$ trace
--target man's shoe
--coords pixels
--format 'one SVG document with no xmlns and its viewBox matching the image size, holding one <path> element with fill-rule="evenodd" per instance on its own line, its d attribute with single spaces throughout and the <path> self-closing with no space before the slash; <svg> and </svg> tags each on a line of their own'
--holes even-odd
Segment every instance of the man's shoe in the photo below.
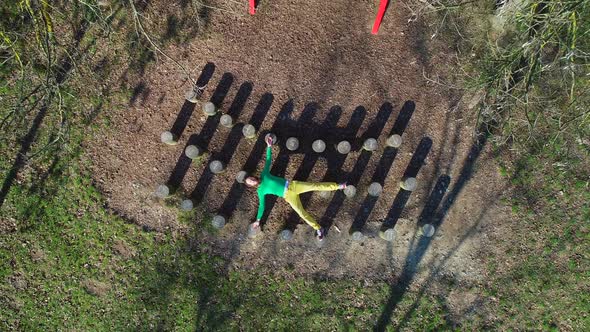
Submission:
<svg viewBox="0 0 590 332">
<path fill-rule="evenodd" d="M 320 229 L 316 231 L 316 236 L 319 241 L 323 241 L 323 240 L 325 236 L 325 230 L 324 228 L 320 228 Z"/>
</svg>

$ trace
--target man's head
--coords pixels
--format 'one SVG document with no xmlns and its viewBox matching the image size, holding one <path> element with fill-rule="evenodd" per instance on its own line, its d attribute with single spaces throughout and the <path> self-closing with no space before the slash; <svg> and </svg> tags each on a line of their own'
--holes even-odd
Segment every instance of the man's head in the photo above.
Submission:
<svg viewBox="0 0 590 332">
<path fill-rule="evenodd" d="M 249 187 L 254 188 L 258 187 L 260 182 L 258 178 L 250 176 L 245 179 L 245 184 Z"/>
</svg>

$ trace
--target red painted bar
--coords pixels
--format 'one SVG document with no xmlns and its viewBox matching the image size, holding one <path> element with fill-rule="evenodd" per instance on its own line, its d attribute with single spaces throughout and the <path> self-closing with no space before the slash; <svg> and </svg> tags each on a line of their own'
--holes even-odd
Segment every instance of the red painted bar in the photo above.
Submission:
<svg viewBox="0 0 590 332">
<path fill-rule="evenodd" d="M 255 0 L 249 0 L 249 13 L 252 15 L 256 14 L 255 13 Z"/>
<path fill-rule="evenodd" d="M 379 7 L 379 8 L 375 22 L 371 33 L 375 35 L 378 31 L 383 17 L 388 4 L 389 0 L 381 0 Z"/>
</svg>

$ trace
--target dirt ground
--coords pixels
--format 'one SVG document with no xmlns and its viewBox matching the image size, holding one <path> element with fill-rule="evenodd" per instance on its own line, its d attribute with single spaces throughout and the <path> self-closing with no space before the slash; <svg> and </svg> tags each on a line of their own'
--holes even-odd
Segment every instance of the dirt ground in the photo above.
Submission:
<svg viewBox="0 0 590 332">
<path fill-rule="evenodd" d="M 368 163 L 359 165 L 358 195 L 353 199 L 346 199 L 338 211 L 327 211 L 337 216 L 332 221 L 343 231 L 339 234 L 333 227 L 321 248 L 317 245 L 311 228 L 304 224 L 297 225 L 292 241 L 280 241 L 279 232 L 285 227 L 294 227 L 289 221 L 290 208 L 284 201 L 278 200 L 265 224 L 264 233 L 252 240 L 246 236 L 248 224 L 255 218 L 257 199 L 255 192 L 248 190 L 237 201 L 226 226 L 217 233 L 204 233 L 211 251 L 227 258 L 229 269 L 268 269 L 284 275 L 301 275 L 319 278 L 353 278 L 365 283 L 411 276 L 415 280 L 450 278 L 469 288 L 482 283 L 486 274 L 484 255 L 496 240 L 495 225 L 510 220 L 509 210 L 498 201 L 506 186 L 492 157 L 490 144 L 474 145 L 472 108 L 477 100 L 446 83 L 454 69 L 455 50 L 452 41 L 432 38 L 429 23 L 419 16 L 414 22 L 404 2 L 392 2 L 377 36 L 369 34 L 379 2 L 375 1 L 298 1 L 277 0 L 262 2 L 255 17 L 246 15 L 246 8 L 233 8 L 244 15 L 210 10 L 205 33 L 189 42 L 167 48 L 168 53 L 199 75 L 206 63 L 212 62 L 216 69 L 200 100 L 215 99 L 223 112 L 239 113 L 237 122 L 248 123 L 264 93 L 272 93 L 272 103 L 257 132 L 263 133 L 273 128 L 280 141 L 273 151 L 285 163 L 284 176 L 301 180 L 320 181 L 324 179 L 345 180 L 364 153 L 358 149 L 347 155 L 339 170 L 329 169 L 338 156 L 330 144 L 326 153 L 313 157 L 307 145 L 317 137 L 332 142 L 348 137 L 358 145 L 362 138 L 374 136 L 382 129 L 378 138 L 380 148 L 371 154 Z M 178 207 L 165 205 L 154 197 L 155 187 L 168 181 L 192 134 L 207 144 L 208 155 L 191 165 L 181 182 L 180 194 L 188 197 L 197 185 L 201 208 L 213 213 L 221 209 L 232 186 L 236 187 L 234 177 L 256 148 L 256 141 L 246 139 L 226 128 L 217 125 L 219 116 L 207 119 L 197 105 L 176 147 L 160 143 L 160 133 L 172 127 L 185 102 L 184 96 L 190 85 L 171 61 L 161 58 L 157 63 L 149 66 L 140 82 L 143 92 L 126 107 L 111 111 L 111 125 L 88 146 L 96 183 L 107 197 L 109 207 L 136 223 L 154 231 L 184 232 L 191 226 L 178 223 Z M 416 149 L 426 136 L 433 143 L 418 173 L 418 188 L 412 193 L 395 226 L 396 238 L 391 244 L 379 238 L 378 231 L 395 204 L 399 183 Z M 394 129 L 396 119 L 407 100 L 416 105 L 403 134 L 404 143 L 399 150 L 388 173 L 379 167 L 387 135 Z M 384 190 L 371 211 L 362 211 L 367 188 L 376 170 L 383 179 Z M 365 238 L 360 242 L 353 242 L 347 231 L 360 212 L 370 213 L 363 228 Z M 209 156 L 231 157 L 224 173 L 214 176 L 204 174 Z M 314 194 L 306 205 L 311 213 L 320 219 L 332 199 Z M 438 205 L 427 204 L 436 183 L 446 175 L 451 180 Z M 284 140 L 292 134 L 301 135 L 304 153 L 285 154 Z M 429 239 L 422 236 L 417 223 L 439 221 L 436 234 Z M 230 107 L 239 89 L 248 90 L 247 81 L 253 88 L 243 107 Z M 226 96 L 214 92 L 224 73 L 231 73 L 233 80 Z M 477 296 L 462 297 L 455 291 L 456 307 L 462 310 L 481 301 Z M 374 120 L 384 103 L 392 103 L 392 113 L 382 112 L 379 121 Z M 365 119 L 348 122 L 355 111 Z M 328 129 L 334 123 L 340 130 Z M 256 169 L 263 168 L 261 158 Z"/>
</svg>

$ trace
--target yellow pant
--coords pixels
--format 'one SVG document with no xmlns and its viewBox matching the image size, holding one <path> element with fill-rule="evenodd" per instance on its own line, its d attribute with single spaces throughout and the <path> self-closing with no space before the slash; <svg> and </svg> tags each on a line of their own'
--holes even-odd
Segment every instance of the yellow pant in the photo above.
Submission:
<svg viewBox="0 0 590 332">
<path fill-rule="evenodd" d="M 320 229 L 320 226 L 310 214 L 304 209 L 299 196 L 302 193 L 313 191 L 334 191 L 339 189 L 337 183 L 331 182 L 326 182 L 316 183 L 296 181 L 291 181 L 288 187 L 284 198 L 301 218 L 312 227 L 316 230 Z"/>
</svg>

